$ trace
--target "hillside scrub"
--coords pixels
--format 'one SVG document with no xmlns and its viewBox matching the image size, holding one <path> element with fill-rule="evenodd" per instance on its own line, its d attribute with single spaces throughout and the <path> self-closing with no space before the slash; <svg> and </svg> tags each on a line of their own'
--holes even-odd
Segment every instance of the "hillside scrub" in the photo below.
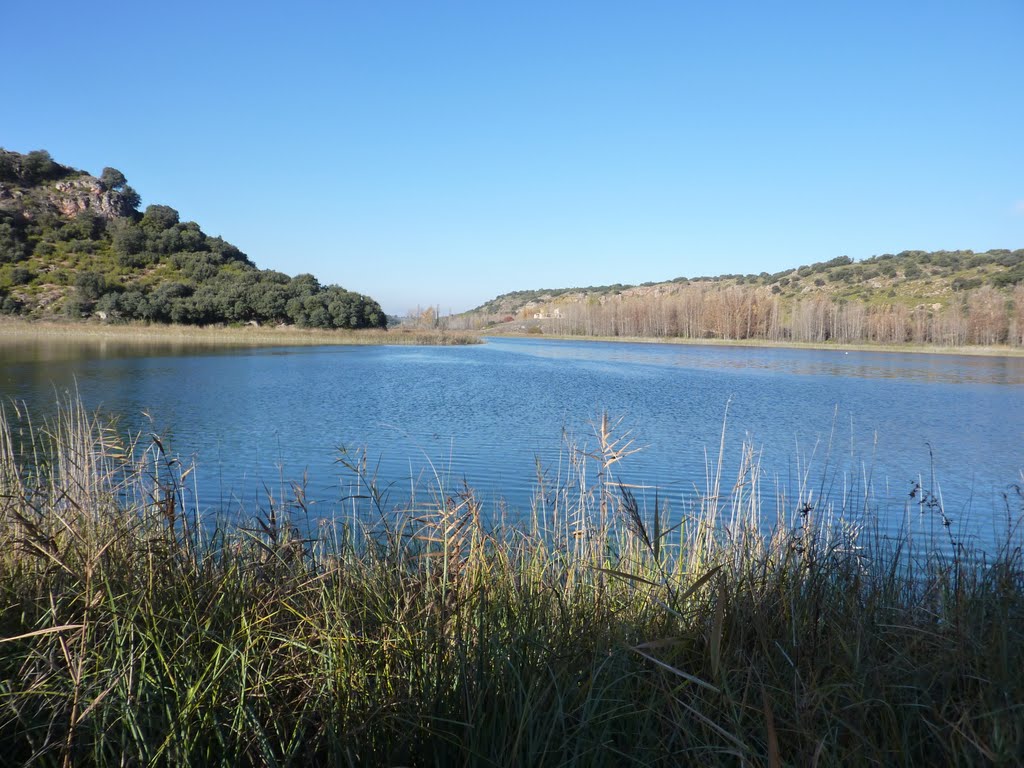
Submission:
<svg viewBox="0 0 1024 768">
<path fill-rule="evenodd" d="M 1024 589 L 1019 528 L 1024 498 L 1007 496 L 1008 538 L 999 552 L 978 554 L 944 533 L 940 507 L 920 508 L 935 519 L 939 538 L 918 542 L 909 532 L 893 541 L 870 535 L 856 499 L 793 498 L 778 521 L 764 520 L 756 455 L 748 449 L 732 492 L 713 462 L 706 491 L 689 509 L 647 508 L 616 474 L 632 448 L 605 417 L 595 427 L 594 443 L 573 449 L 564 476 L 538 488 L 537 504 L 523 524 L 496 523 L 469 489 L 425 488 L 414 504 L 393 509 L 363 455 L 342 457 L 360 487 L 333 521 L 311 522 L 301 499 L 271 499 L 243 520 L 205 519 L 190 503 L 189 473 L 156 437 L 127 436 L 71 401 L 51 423 L 32 425 L 29 415 L 7 408 L 0 427 L 0 748 L 9 765 L 638 765 L 1014 765 L 1024 757 L 1024 670 L 1018 662 L 1024 636 Z"/>
<path fill-rule="evenodd" d="M 271 270 L 259 270 L 237 246 L 203 232 L 196 222 L 180 221 L 179 212 L 167 205 L 152 204 L 139 213 L 140 198 L 117 169 L 105 168 L 99 178 L 55 163 L 44 150 L 22 155 L 0 149 L 0 314 L 45 318 L 80 319 L 96 315 L 110 321 L 143 321 L 197 325 L 256 322 L 294 324 L 302 327 L 355 329 L 387 327 L 387 317 L 375 300 L 334 285 L 323 286 L 313 275 L 303 274 L 293 277 Z"/>
</svg>

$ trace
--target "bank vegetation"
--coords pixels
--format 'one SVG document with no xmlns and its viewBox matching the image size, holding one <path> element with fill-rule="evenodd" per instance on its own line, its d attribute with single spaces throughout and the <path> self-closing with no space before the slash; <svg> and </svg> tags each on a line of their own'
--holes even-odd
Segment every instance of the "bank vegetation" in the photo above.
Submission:
<svg viewBox="0 0 1024 768">
<path fill-rule="evenodd" d="M 221 325 L 199 326 L 138 322 L 117 323 L 64 321 L 30 321 L 13 318 L 0 318 L 0 346 L 33 343 L 65 342 L 82 344 L 104 342 L 129 345 L 169 344 L 183 346 L 193 345 L 204 346 L 359 345 L 412 345 L 453 346 L 482 343 L 479 335 L 473 332 L 409 326 L 398 326 L 387 329 L 364 329 L 354 330 L 307 328 L 297 326 Z"/>
<path fill-rule="evenodd" d="M 927 486 L 907 502 L 907 517 L 929 521 L 937 536 L 884 538 L 865 528 L 864 499 L 822 497 L 804 487 L 794 498 L 776 498 L 785 513 L 770 520 L 754 452 L 746 451 L 738 478 L 724 478 L 713 459 L 705 493 L 688 508 L 672 508 L 616 481 L 632 447 L 605 419 L 596 424 L 593 442 L 572 451 L 562 474 L 539 481 L 536 506 L 521 521 L 501 523 L 468 488 L 426 488 L 413 503 L 392 507 L 364 456 L 341 457 L 360 487 L 334 519 L 317 523 L 303 506 L 302 497 L 269 500 L 239 519 L 203 518 L 190 499 L 190 474 L 155 436 L 126 436 L 71 401 L 52 422 L 41 424 L 7 404 L 0 427 L 0 752 L 6 765 L 507 765 L 672 766 L 1018 765 L 1024 755 L 1024 591 L 1019 524 L 1024 508 L 1019 489 L 1005 497 L 1007 525 L 1004 547 L 982 554 L 948 530 L 939 497 Z"/>
<path fill-rule="evenodd" d="M 771 341 L 781 343 L 965 346 L 969 345 L 1024 347 L 1024 250 L 975 252 L 907 252 L 855 262 L 845 257 L 772 274 L 685 279 L 634 286 L 612 286 L 505 294 L 472 312 L 450 318 L 449 328 L 482 328 L 521 324 L 558 335 Z"/>
</svg>

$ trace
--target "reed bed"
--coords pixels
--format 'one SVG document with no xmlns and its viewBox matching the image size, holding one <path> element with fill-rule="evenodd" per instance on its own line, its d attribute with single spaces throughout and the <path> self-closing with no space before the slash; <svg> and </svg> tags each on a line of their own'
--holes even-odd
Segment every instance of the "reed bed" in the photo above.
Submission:
<svg viewBox="0 0 1024 768">
<path fill-rule="evenodd" d="M 110 340 L 119 342 L 172 343 L 222 346 L 315 345 L 464 345 L 481 343 L 479 335 L 470 331 L 450 331 L 443 329 L 399 327 L 391 329 L 330 330 L 289 326 L 276 327 L 236 326 L 196 326 L 130 323 L 29 321 L 0 319 L 0 340 L 23 341 L 39 339 L 98 340 Z"/>
<path fill-rule="evenodd" d="M 687 765 L 770 766 L 1019 764 L 1024 756 L 1024 586 L 1020 547 L 1012 542 L 994 555 L 966 553 L 960 545 L 921 549 L 908 537 L 876 540 L 807 494 L 776 521 L 764 521 L 756 455 L 748 450 L 736 483 L 726 482 L 712 460 L 706 491 L 691 509 L 674 510 L 617 480 L 633 445 L 603 418 L 591 444 L 572 451 L 562 469 L 538 483 L 537 502 L 525 522 L 502 524 L 467 489 L 434 488 L 399 510 L 390 506 L 364 458 L 342 458 L 360 486 L 334 521 L 307 526 L 300 493 L 289 502 L 271 501 L 241 522 L 206 520 L 188 503 L 190 475 L 155 437 L 127 437 L 71 400 L 45 425 L 10 407 L 0 422 L 0 753 L 9 765 Z M 1024 514 L 1020 494 L 1006 497 L 1009 513 Z"/>
</svg>

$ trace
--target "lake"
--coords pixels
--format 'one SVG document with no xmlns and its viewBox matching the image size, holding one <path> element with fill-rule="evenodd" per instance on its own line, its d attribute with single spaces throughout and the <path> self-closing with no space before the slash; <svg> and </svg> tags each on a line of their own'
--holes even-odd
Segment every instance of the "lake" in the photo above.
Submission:
<svg viewBox="0 0 1024 768">
<path fill-rule="evenodd" d="M 708 466 L 717 460 L 723 425 L 726 439 L 722 478 L 727 491 L 735 481 L 745 441 L 757 454 L 761 486 L 772 499 L 780 488 L 790 517 L 801 492 L 834 501 L 870 494 L 879 527 L 890 533 L 923 510 L 910 494 L 917 483 L 940 498 L 959 535 L 987 544 L 1007 526 L 1007 510 L 1021 512 L 1018 493 L 1024 467 L 1024 358 L 1014 358 L 498 338 L 470 347 L 346 347 L 218 348 L 87 340 L 14 342 L 0 338 L 0 398 L 24 402 L 37 418 L 53 411 L 59 395 L 76 391 L 86 406 L 119 415 L 122 429 L 158 433 L 185 462 L 195 460 L 199 505 L 231 511 L 290 495 L 292 482 L 305 482 L 305 498 L 316 516 L 334 516 L 354 492 L 353 477 L 338 461 L 341 449 L 364 450 L 392 504 L 402 504 L 411 494 L 452 493 L 466 483 L 475 490 L 490 512 L 513 517 L 529 513 L 542 474 L 549 483 L 565 475 L 576 450 L 595 450 L 594 428 L 605 412 L 638 451 L 613 466 L 617 480 L 648 488 L 637 493 L 649 507 L 656 487 L 659 503 L 684 511 L 708 486 Z"/>
</svg>

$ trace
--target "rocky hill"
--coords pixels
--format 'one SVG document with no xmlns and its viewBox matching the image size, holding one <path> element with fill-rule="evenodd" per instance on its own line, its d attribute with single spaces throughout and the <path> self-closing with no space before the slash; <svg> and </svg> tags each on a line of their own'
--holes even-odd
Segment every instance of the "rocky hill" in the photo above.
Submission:
<svg viewBox="0 0 1024 768">
<path fill-rule="evenodd" d="M 181 222 L 177 210 L 165 205 L 151 205 L 139 212 L 140 198 L 119 170 L 105 167 L 99 177 L 56 163 L 45 150 L 21 154 L 0 149 L 0 313 L 31 317 L 100 318 L 107 321 L 130 320 L 200 324 L 258 322 L 329 328 L 386 327 L 387 319 L 376 300 L 335 286 L 323 286 L 310 274 L 291 277 L 275 271 L 258 269 L 239 249 L 222 239 L 205 234 L 196 222 Z"/>
</svg>

